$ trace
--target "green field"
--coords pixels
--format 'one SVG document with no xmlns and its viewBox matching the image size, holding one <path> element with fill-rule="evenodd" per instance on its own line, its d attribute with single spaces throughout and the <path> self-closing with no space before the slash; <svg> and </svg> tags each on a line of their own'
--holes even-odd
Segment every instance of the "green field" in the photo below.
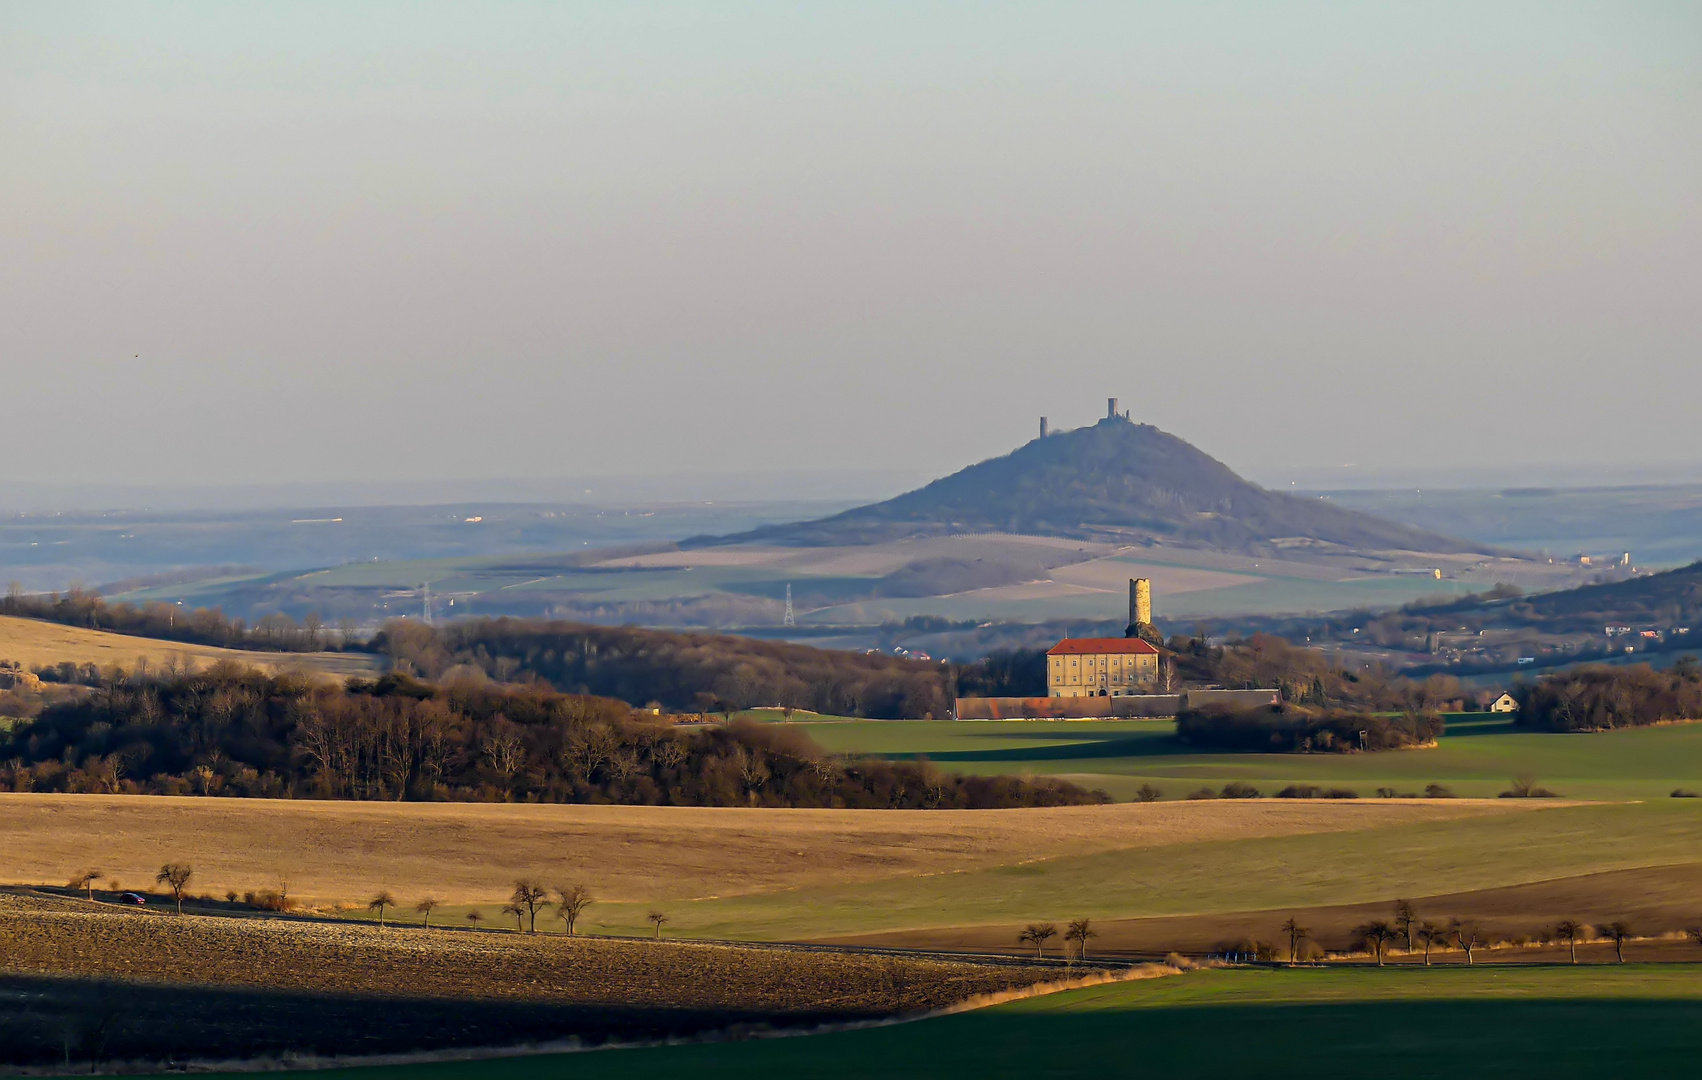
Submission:
<svg viewBox="0 0 1702 1080">
<path fill-rule="evenodd" d="M 1690 965 L 1618 967 L 1250 970 L 1218 970 L 1083 989 L 908 1024 L 790 1038 L 322 1072 L 324 1080 L 484 1080 L 523 1074 L 532 1080 L 673 1077 L 1026 1077 L 1181 1076 L 1242 1077 L 1433 1077 L 1451 1075 L 1548 1078 L 1683 1075 L 1702 1049 L 1702 968 Z"/>
<path fill-rule="evenodd" d="M 1253 783 L 1269 796 L 1293 781 L 1348 788 L 1370 797 L 1382 786 L 1420 794 L 1427 783 L 1441 783 L 1463 797 L 1492 797 L 1507 789 L 1512 777 L 1527 773 L 1565 797 L 1596 799 L 1665 799 L 1677 787 L 1702 791 L 1702 723 L 1587 734 L 1550 734 L 1520 730 L 1506 717 L 1477 713 L 1448 716 L 1448 734 L 1433 748 L 1372 754 L 1312 755 L 1198 752 L 1173 739 L 1173 721 L 1020 721 L 986 722 L 871 721 L 808 725 L 805 732 L 827 751 L 905 758 L 924 756 L 946 770 L 983 774 L 1024 773 L 1059 775 L 1127 800 L 1142 784 L 1153 784 L 1169 798 L 1180 798 L 1201 787 L 1220 788 L 1232 779 Z"/>
<path fill-rule="evenodd" d="M 1188 843 L 1021 862 L 981 870 L 671 903 L 669 932 L 681 936 L 783 940 L 825 938 L 873 932 L 987 925 L 1019 926 L 1036 919 L 1065 920 L 1085 914 L 1097 919 L 1199 914 L 1376 902 L 1500 887 L 1628 868 L 1695 862 L 1702 849 L 1702 804 L 1692 800 L 1668 800 L 1658 803 L 1561 806 L 1535 812 L 1291 836 Z M 600 931 L 643 934 L 645 905 L 599 904 L 594 921 Z"/>
</svg>

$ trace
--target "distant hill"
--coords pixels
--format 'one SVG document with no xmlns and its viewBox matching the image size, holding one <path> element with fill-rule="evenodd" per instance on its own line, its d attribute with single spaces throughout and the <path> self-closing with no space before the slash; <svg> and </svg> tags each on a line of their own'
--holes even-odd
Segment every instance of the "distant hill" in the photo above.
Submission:
<svg viewBox="0 0 1702 1080">
<path fill-rule="evenodd" d="M 1685 567 L 1623 580 L 1519 597 L 1476 597 L 1451 604 L 1418 609 L 1420 614 L 1430 615 L 1440 625 L 1460 615 L 1488 616 L 1487 625 L 1537 626 L 1557 632 L 1598 632 L 1610 624 L 1666 630 L 1679 625 L 1702 630 L 1702 561 Z"/>
<path fill-rule="evenodd" d="M 914 536 L 994 531 L 1129 543 L 1160 542 L 1249 554 L 1355 550 L 1404 550 L 1439 553 L 1488 552 L 1483 546 L 1311 499 L 1270 491 L 1249 482 L 1194 446 L 1153 426 L 1108 417 L 1094 425 L 1034 440 L 1003 457 L 984 461 L 898 497 L 812 521 L 766 526 L 732 536 L 691 538 L 682 547 L 755 542 L 805 546 L 874 544 Z"/>
</svg>

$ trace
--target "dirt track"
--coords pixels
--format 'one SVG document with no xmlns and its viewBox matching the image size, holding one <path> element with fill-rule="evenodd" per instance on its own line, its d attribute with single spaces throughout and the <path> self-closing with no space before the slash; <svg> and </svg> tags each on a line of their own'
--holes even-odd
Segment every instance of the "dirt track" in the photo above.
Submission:
<svg viewBox="0 0 1702 1080">
<path fill-rule="evenodd" d="M 192 892 L 218 894 L 273 888 L 287 878 L 290 895 L 308 901 L 360 900 L 386 887 L 408 897 L 429 894 L 447 903 L 501 903 L 519 875 L 589 883 L 601 899 L 645 902 L 767 892 L 789 888 L 951 872 L 1053 857 L 1199 841 L 1362 829 L 1533 809 L 1522 800 L 1211 801 L 992 811 L 866 811 L 485 804 L 368 803 L 0 793 L 0 883 L 62 884 L 86 869 L 134 888 L 150 882 L 165 861 L 189 862 L 196 869 Z"/>
</svg>

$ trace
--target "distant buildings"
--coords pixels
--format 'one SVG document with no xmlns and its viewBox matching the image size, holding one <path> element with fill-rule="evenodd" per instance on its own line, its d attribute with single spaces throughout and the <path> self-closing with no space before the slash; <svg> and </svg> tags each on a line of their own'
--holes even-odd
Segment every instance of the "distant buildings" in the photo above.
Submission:
<svg viewBox="0 0 1702 1080">
<path fill-rule="evenodd" d="M 1486 711 L 1494 713 L 1512 713 L 1518 711 L 1518 706 L 1516 701 L 1509 693 L 1503 692 L 1486 706 Z"/>
</svg>

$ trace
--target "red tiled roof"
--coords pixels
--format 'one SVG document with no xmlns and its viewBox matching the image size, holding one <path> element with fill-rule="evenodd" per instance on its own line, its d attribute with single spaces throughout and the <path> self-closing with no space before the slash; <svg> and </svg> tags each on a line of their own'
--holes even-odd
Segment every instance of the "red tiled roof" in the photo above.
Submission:
<svg viewBox="0 0 1702 1080">
<path fill-rule="evenodd" d="M 1047 651 L 1049 655 L 1122 654 L 1158 655 L 1158 649 L 1148 642 L 1138 638 L 1094 638 L 1072 639 L 1066 638 Z"/>
</svg>

